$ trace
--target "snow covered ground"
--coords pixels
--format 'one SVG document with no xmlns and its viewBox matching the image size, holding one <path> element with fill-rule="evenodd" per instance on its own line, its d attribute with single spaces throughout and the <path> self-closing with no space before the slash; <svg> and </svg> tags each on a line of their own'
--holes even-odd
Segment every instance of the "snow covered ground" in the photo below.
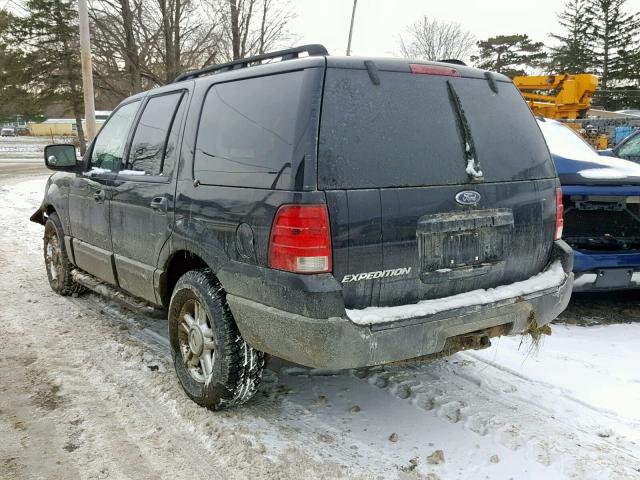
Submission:
<svg viewBox="0 0 640 480">
<path fill-rule="evenodd" d="M 588 309 L 573 304 L 567 319 L 590 326 L 555 324 L 537 352 L 518 337 L 502 338 L 485 351 L 461 353 L 433 363 L 342 372 L 312 370 L 273 360 L 259 395 L 245 407 L 225 412 L 212 413 L 190 402 L 177 384 L 169 357 L 165 322 L 128 312 L 93 295 L 70 298 L 57 296 L 49 290 L 41 254 L 42 227 L 27 220 L 42 198 L 45 176 L 0 176 L 0 478 L 94 479 L 111 478 L 283 478 L 572 479 L 640 479 L 640 294 L 623 294 L 624 306 L 618 305 L 615 295 L 608 295 L 600 308 L 594 295 L 585 300 Z M 609 319 L 629 322 L 612 324 Z"/>
<path fill-rule="evenodd" d="M 73 143 L 71 137 L 54 137 L 52 142 L 52 137 L 15 136 L 17 137 L 0 137 L 0 164 L 5 163 L 12 163 L 17 161 L 22 162 L 34 162 L 43 163 L 43 151 L 45 146 L 52 143 Z"/>
</svg>

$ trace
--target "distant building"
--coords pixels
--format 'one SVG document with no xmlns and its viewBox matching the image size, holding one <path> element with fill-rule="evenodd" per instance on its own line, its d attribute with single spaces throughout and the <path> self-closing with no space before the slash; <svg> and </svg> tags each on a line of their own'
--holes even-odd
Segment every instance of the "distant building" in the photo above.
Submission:
<svg viewBox="0 0 640 480">
<path fill-rule="evenodd" d="M 36 136 L 77 136 L 77 126 L 74 118 L 62 118 L 60 119 L 48 119 L 43 122 L 29 122 L 28 127 L 30 134 Z M 99 130 L 110 114 L 110 111 L 96 111 L 96 127 Z M 83 118 L 83 129 L 86 133 L 86 122 Z"/>
</svg>

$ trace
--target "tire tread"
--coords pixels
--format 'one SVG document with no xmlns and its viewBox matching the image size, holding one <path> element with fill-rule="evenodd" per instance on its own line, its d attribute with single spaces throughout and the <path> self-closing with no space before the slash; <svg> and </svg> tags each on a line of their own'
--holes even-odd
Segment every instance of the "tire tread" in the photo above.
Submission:
<svg viewBox="0 0 640 480">
<path fill-rule="evenodd" d="M 52 225 L 58 238 L 59 245 L 62 261 L 62 266 L 64 271 L 62 285 L 57 289 L 55 289 L 52 284 L 52 289 L 63 296 L 76 295 L 83 293 L 86 289 L 81 285 L 74 281 L 71 272 L 75 267 L 69 260 L 64 242 L 64 233 L 61 222 L 57 213 L 53 212 L 48 215 L 45 225 L 45 237 L 43 242 L 44 246 L 44 254 L 46 259 L 46 237 L 48 234 L 48 225 Z"/>
<path fill-rule="evenodd" d="M 198 403 L 211 409 L 216 410 L 241 405 L 254 396 L 261 382 L 263 369 L 265 364 L 264 353 L 254 349 L 245 342 L 237 328 L 233 315 L 226 301 L 226 293 L 212 271 L 208 268 L 188 271 L 179 280 L 172 295 L 172 304 L 176 294 L 183 286 L 188 285 L 194 286 L 203 295 L 207 297 L 207 301 L 216 306 L 222 313 L 221 321 L 216 323 L 218 346 L 218 350 L 224 351 L 228 365 L 227 378 L 224 386 L 226 393 L 216 398 L 195 398 L 187 391 L 190 397 Z M 170 313 L 175 310 L 170 306 Z M 174 356 L 178 353 L 174 351 Z"/>
</svg>

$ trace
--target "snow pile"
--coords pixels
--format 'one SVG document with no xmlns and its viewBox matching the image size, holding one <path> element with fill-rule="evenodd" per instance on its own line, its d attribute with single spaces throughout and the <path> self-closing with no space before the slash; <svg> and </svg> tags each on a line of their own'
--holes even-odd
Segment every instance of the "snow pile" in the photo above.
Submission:
<svg viewBox="0 0 640 480">
<path fill-rule="evenodd" d="M 465 355 L 491 363 L 496 368 L 511 371 L 537 382 L 555 387 L 561 396 L 582 404 L 586 409 L 582 411 L 586 423 L 594 420 L 594 412 L 623 420 L 628 428 L 627 433 L 636 441 L 640 439 L 640 432 L 637 428 L 640 415 L 638 404 L 640 397 L 636 358 L 639 352 L 637 346 L 640 341 L 640 325 L 632 323 L 594 326 L 588 328 L 557 324 L 553 325 L 553 335 L 545 338 L 544 348 L 537 356 L 527 357 L 526 349 L 518 349 L 520 339 L 504 337 L 500 339 L 500 345 L 489 350 L 465 353 Z M 617 428 L 621 433 L 627 429 Z"/>
<path fill-rule="evenodd" d="M 93 167 L 88 171 L 83 174 L 86 176 L 91 177 L 95 175 L 110 173 L 116 173 L 111 170 L 97 167 Z M 118 174 L 124 175 L 135 176 L 142 176 L 146 175 L 146 171 L 130 170 L 119 170 Z"/>
<path fill-rule="evenodd" d="M 578 174 L 584 178 L 595 179 L 611 179 L 640 177 L 640 166 L 636 163 L 612 157 L 599 157 L 597 163 L 590 159 L 590 163 L 596 163 L 603 166 L 603 168 L 591 168 L 579 171 Z"/>
<path fill-rule="evenodd" d="M 467 142 L 465 147 L 468 159 L 467 161 L 466 172 L 468 175 L 473 177 L 477 179 L 481 179 L 483 177 L 483 173 L 480 169 L 480 167 L 473 155 L 470 144 Z"/>
<path fill-rule="evenodd" d="M 566 276 L 560 261 L 555 261 L 547 270 L 532 277 L 527 280 L 486 290 L 482 289 L 443 298 L 422 301 L 415 304 L 389 307 L 368 307 L 360 310 L 352 309 L 346 310 L 349 319 L 359 325 L 365 325 L 383 323 L 416 317 L 422 317 L 435 314 L 439 312 L 476 305 L 484 305 L 558 286 L 564 282 Z"/>
<path fill-rule="evenodd" d="M 105 174 L 107 173 L 111 173 L 112 171 L 108 169 L 93 167 L 92 169 L 84 173 L 85 176 L 90 177 L 97 175 Z"/>
<path fill-rule="evenodd" d="M 482 171 L 477 169 L 476 167 L 474 158 L 469 158 L 467 163 L 466 172 L 467 174 L 476 178 L 481 178 L 483 177 L 483 173 Z"/>
</svg>

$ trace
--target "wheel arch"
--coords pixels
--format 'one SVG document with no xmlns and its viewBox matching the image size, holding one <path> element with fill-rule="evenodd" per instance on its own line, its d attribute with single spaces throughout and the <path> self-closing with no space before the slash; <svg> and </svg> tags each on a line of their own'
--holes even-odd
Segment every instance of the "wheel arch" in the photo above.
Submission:
<svg viewBox="0 0 640 480">
<path fill-rule="evenodd" d="M 199 269 L 212 267 L 200 256 L 188 249 L 180 249 L 172 253 L 168 258 L 165 264 L 164 273 L 161 278 L 159 287 L 161 304 L 165 307 L 168 307 L 173 291 L 180 277 L 189 271 Z M 219 281 L 216 276 L 216 280 Z"/>
</svg>

